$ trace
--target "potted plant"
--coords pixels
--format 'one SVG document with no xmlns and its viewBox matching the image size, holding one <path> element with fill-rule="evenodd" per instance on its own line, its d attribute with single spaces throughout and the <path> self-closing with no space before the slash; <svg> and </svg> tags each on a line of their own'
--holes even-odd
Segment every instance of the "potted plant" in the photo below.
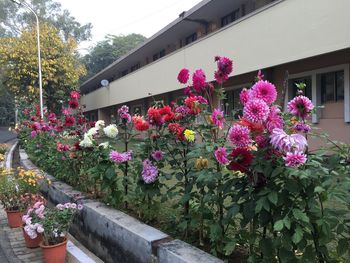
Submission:
<svg viewBox="0 0 350 263">
<path fill-rule="evenodd" d="M 23 215 L 22 220 L 24 224 L 23 229 L 23 233 L 27 249 L 28 248 L 37 248 L 42 240 L 43 226 L 39 223 L 42 218 L 44 217 L 45 207 L 46 200 L 42 198 L 38 197 L 38 201 L 32 206 L 29 207 L 25 215 Z"/>
<path fill-rule="evenodd" d="M 8 221 L 10 228 L 22 227 L 22 214 L 26 206 L 26 201 L 23 197 L 24 191 L 20 181 L 16 178 L 12 176 L 10 172 L 5 176 L 1 176 L 0 187 L 0 200 L 7 214 Z"/>
<path fill-rule="evenodd" d="M 77 212 L 82 209 L 82 206 L 74 203 L 67 203 L 65 204 L 59 204 L 53 208 L 46 208 L 43 210 L 39 206 L 38 216 L 40 219 L 37 226 L 36 231 L 38 232 L 42 232 L 42 236 L 43 240 L 40 244 L 41 249 L 42 248 L 44 260 L 45 263 L 64 263 L 66 255 L 67 233 L 71 224 L 72 220 Z"/>
</svg>

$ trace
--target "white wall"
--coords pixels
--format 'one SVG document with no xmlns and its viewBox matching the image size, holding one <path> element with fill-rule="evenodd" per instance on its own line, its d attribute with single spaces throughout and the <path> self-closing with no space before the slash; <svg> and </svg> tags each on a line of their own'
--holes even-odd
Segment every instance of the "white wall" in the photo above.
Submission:
<svg viewBox="0 0 350 263">
<path fill-rule="evenodd" d="M 109 88 L 102 88 L 83 96 L 83 102 L 86 106 L 86 111 L 147 97 L 149 93 L 155 95 L 183 88 L 177 81 L 176 77 L 181 67 L 186 67 L 192 70 L 199 68 L 203 68 L 207 74 L 207 80 L 213 80 L 213 73 L 215 69 L 214 56 L 218 55 L 227 56 L 234 60 L 234 75 L 237 75 L 285 63 L 350 47 L 350 0 L 285 0 L 264 8 L 260 12 L 251 14 L 239 21 L 206 37 L 183 49 L 176 51 L 161 59 L 119 79 L 110 83 Z"/>
</svg>

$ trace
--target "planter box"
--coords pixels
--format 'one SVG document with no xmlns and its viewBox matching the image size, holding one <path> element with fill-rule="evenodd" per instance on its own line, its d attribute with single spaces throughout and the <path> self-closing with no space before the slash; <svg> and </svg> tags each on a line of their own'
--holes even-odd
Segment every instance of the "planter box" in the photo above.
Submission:
<svg viewBox="0 0 350 263">
<path fill-rule="evenodd" d="M 49 174 L 44 173 L 45 177 L 51 180 L 51 186 L 43 184 L 41 190 L 47 199 L 53 204 L 69 202 L 78 202 L 85 205 L 80 215 L 75 219 L 70 231 L 79 241 L 97 256 L 106 262 L 151 263 L 151 262 L 168 263 L 218 263 L 224 262 L 180 240 L 173 240 L 166 234 L 118 210 L 111 208 L 100 202 L 89 199 L 82 193 L 75 190 L 70 186 L 57 180 Z M 28 158 L 24 150 L 20 150 L 21 165 L 27 169 L 32 169 L 39 170 Z"/>
</svg>

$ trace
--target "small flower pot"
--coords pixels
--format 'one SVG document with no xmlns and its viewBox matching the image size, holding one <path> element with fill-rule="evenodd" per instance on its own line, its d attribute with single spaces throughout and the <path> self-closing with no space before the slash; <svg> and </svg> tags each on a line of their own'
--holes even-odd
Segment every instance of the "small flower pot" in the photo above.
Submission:
<svg viewBox="0 0 350 263">
<path fill-rule="evenodd" d="M 40 245 L 41 240 L 42 242 L 42 236 L 43 235 L 39 234 L 38 235 L 35 239 L 31 239 L 27 233 L 26 233 L 24 229 L 21 230 L 23 230 L 24 240 L 25 238 L 25 243 L 27 248 L 38 248 Z"/>
<path fill-rule="evenodd" d="M 22 217 L 23 213 L 19 211 L 10 211 L 6 210 L 7 215 L 8 223 L 11 228 L 15 228 L 22 227 L 23 222 L 22 221 Z"/>
<path fill-rule="evenodd" d="M 42 249 L 44 261 L 44 263 L 64 263 L 67 251 L 67 247 L 66 249 L 67 244 L 67 240 L 65 237 L 65 240 L 61 243 L 53 245 L 44 245 L 42 240 L 40 243 L 40 246 Z"/>
</svg>

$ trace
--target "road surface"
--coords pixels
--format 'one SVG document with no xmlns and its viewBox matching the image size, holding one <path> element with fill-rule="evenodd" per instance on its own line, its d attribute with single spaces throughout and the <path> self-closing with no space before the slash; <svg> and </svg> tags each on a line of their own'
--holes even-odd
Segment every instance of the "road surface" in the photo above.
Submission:
<svg viewBox="0 0 350 263">
<path fill-rule="evenodd" d="M 3 143 L 7 142 L 16 138 L 16 134 L 13 133 L 8 131 L 8 127 L 0 127 L 0 143 Z"/>
</svg>

